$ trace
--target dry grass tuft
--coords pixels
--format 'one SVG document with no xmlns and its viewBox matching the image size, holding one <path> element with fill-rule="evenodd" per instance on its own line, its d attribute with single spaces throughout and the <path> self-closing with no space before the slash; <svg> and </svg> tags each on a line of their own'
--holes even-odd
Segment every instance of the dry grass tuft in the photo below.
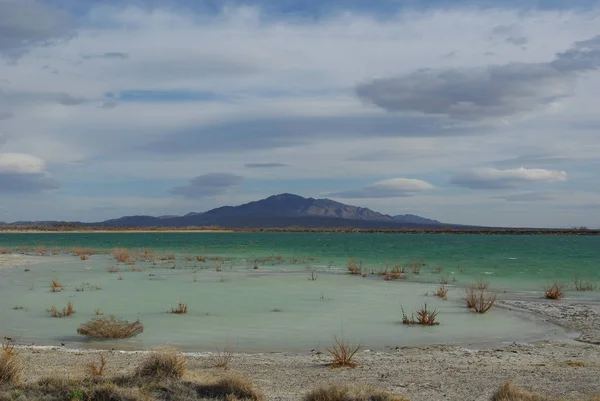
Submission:
<svg viewBox="0 0 600 401">
<path fill-rule="evenodd" d="M 159 379 L 181 379 L 187 370 L 187 361 L 184 355 L 171 348 L 165 348 L 153 352 L 148 355 L 138 368 L 136 372 L 136 376 L 151 378 L 154 380 Z"/>
<path fill-rule="evenodd" d="M 108 267 L 107 270 L 108 273 L 116 273 L 120 272 L 120 268 L 115 266 L 116 267 Z"/>
<path fill-rule="evenodd" d="M 226 348 L 222 350 L 224 351 L 218 350 L 217 349 L 217 353 L 214 355 L 213 360 L 213 367 L 218 368 L 225 369 L 229 369 L 231 362 L 233 358 L 233 352 Z"/>
<path fill-rule="evenodd" d="M 17 384 L 20 380 L 23 370 L 23 366 L 18 351 L 16 351 L 14 342 L 10 341 L 10 342 L 1 344 L 0 357 L 0 384 Z"/>
<path fill-rule="evenodd" d="M 303 400 L 306 401 L 409 401 L 401 397 L 396 397 L 384 391 L 371 387 L 349 387 L 334 385 L 335 386 L 320 387 L 311 391 L 304 396 Z"/>
<path fill-rule="evenodd" d="M 416 312 L 416 319 L 414 311 L 409 319 L 402 307 L 402 323 L 406 325 L 419 325 L 428 326 L 439 325 L 439 323 L 436 319 L 438 314 L 436 310 L 430 311 L 427 307 L 426 302 L 423 307 Z"/>
<path fill-rule="evenodd" d="M 188 305 L 184 303 L 181 301 L 179 301 L 178 306 L 175 308 L 171 308 L 171 309 L 170 313 L 175 314 L 186 314 L 188 311 Z"/>
<path fill-rule="evenodd" d="M 84 261 L 90 258 L 89 257 L 89 256 L 85 254 L 81 254 L 80 257 L 81 260 Z"/>
<path fill-rule="evenodd" d="M 332 363 L 331 361 L 330 366 L 335 367 L 349 367 L 353 368 L 358 365 L 353 360 L 355 354 L 360 350 L 360 344 L 355 347 L 351 345 L 343 339 L 338 339 L 338 337 L 334 336 L 335 343 L 332 348 L 327 348 L 326 350 L 333 358 Z"/>
<path fill-rule="evenodd" d="M 71 250 L 71 254 L 75 256 L 90 256 L 95 254 L 97 252 L 92 249 L 84 248 L 74 248 Z"/>
<path fill-rule="evenodd" d="M 347 265 L 347 269 L 350 274 L 355 275 L 360 275 L 362 272 L 362 261 L 359 261 L 354 258 L 352 258 L 348 260 Z"/>
<path fill-rule="evenodd" d="M 444 300 L 447 300 L 447 294 L 449 290 L 445 285 L 441 285 L 435 293 L 435 295 L 439 297 Z"/>
<path fill-rule="evenodd" d="M 568 366 L 573 367 L 585 367 L 585 363 L 580 361 L 567 361 L 564 363 Z"/>
<path fill-rule="evenodd" d="M 129 262 L 131 258 L 131 255 L 129 250 L 124 248 L 117 248 L 113 250 L 113 255 L 117 262 L 124 263 Z"/>
<path fill-rule="evenodd" d="M 66 307 L 63 308 L 62 311 L 58 310 L 56 307 L 52 306 L 48 311 L 52 317 L 59 318 L 71 316 L 75 312 L 71 301 L 69 301 Z"/>
<path fill-rule="evenodd" d="M 492 293 L 486 293 L 482 287 L 477 288 L 469 287 L 466 291 L 466 301 L 467 307 L 473 309 L 478 313 L 485 313 L 492 308 L 496 300 L 496 294 Z"/>
<path fill-rule="evenodd" d="M 139 335 L 144 331 L 144 327 L 141 321 L 137 320 L 133 322 L 118 319 L 113 315 L 106 317 L 97 317 L 81 325 L 77 330 L 79 334 L 94 338 L 117 339 L 130 338 Z"/>
<path fill-rule="evenodd" d="M 62 284 L 55 280 L 53 280 L 52 279 L 50 288 L 51 292 L 61 292 L 64 288 L 64 286 Z"/>
<path fill-rule="evenodd" d="M 263 401 L 264 397 L 262 393 L 256 389 L 252 382 L 240 376 L 234 375 L 223 377 L 213 384 L 201 385 L 196 386 L 195 390 L 198 397 L 202 399 L 221 400 L 233 401 L 242 400 Z"/>
<path fill-rule="evenodd" d="M 108 360 L 103 352 L 97 355 L 99 355 L 99 360 L 98 364 L 93 363 L 93 362 L 86 365 L 87 372 L 88 372 L 90 376 L 95 377 L 100 377 L 104 376 L 105 371 Z"/>
<path fill-rule="evenodd" d="M 525 390 L 518 387 L 509 382 L 504 382 L 492 396 L 490 401 L 551 401 L 551 399 L 543 395 Z"/>
<path fill-rule="evenodd" d="M 545 290 L 544 294 L 545 298 L 550 299 L 556 300 L 562 298 L 564 295 L 564 291 L 566 286 L 562 283 L 556 282 L 555 280 L 555 282 L 548 286 Z"/>
</svg>

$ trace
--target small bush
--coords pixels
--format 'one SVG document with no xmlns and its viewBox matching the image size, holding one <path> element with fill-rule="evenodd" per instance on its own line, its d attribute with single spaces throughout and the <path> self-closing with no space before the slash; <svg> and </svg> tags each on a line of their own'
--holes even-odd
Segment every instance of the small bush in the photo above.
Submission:
<svg viewBox="0 0 600 401">
<path fill-rule="evenodd" d="M 577 280 L 577 278 L 574 282 L 574 286 L 575 290 L 580 291 L 594 291 L 596 287 L 594 283 L 582 281 L 583 280 Z"/>
<path fill-rule="evenodd" d="M 52 279 L 50 288 L 51 292 L 61 292 L 64 288 L 64 286 L 62 284 L 55 280 L 53 280 Z"/>
<path fill-rule="evenodd" d="M 81 254 L 80 257 L 81 260 L 84 261 L 90 258 L 89 257 L 89 256 L 85 254 Z"/>
<path fill-rule="evenodd" d="M 466 291 L 466 301 L 467 307 L 473 309 L 478 313 L 484 313 L 491 309 L 494 304 L 496 300 L 496 294 L 490 293 L 486 293 L 480 286 L 479 289 L 469 287 Z"/>
<path fill-rule="evenodd" d="M 187 370 L 187 361 L 184 355 L 175 351 L 174 349 L 163 349 L 150 353 L 137 369 L 136 375 L 140 377 L 146 377 L 154 379 L 181 379 Z"/>
<path fill-rule="evenodd" d="M 557 282 L 555 282 L 546 288 L 544 294 L 546 299 L 552 299 L 554 300 L 562 298 L 564 296 L 564 292 L 565 286 L 564 284 Z"/>
<path fill-rule="evenodd" d="M 137 320 L 133 322 L 118 319 L 114 316 L 106 317 L 99 317 L 82 324 L 77 331 L 79 334 L 94 338 L 117 339 L 131 338 L 140 334 L 144 331 L 144 327 L 141 321 Z"/>
<path fill-rule="evenodd" d="M 125 263 L 130 261 L 131 257 L 131 255 L 128 249 L 122 248 L 117 248 L 113 250 L 113 255 L 117 262 Z"/>
<path fill-rule="evenodd" d="M 348 272 L 353 275 L 360 275 L 362 272 L 362 262 L 355 259 L 356 258 L 352 258 L 348 260 L 347 265 Z"/>
<path fill-rule="evenodd" d="M 104 353 L 100 353 L 99 356 L 99 360 L 98 364 L 92 363 L 94 362 L 90 363 L 86 366 L 88 372 L 90 376 L 95 377 L 100 377 L 104 376 L 105 371 L 106 367 L 108 361 Z"/>
<path fill-rule="evenodd" d="M 491 396 L 491 401 L 551 401 L 551 399 L 547 397 L 540 394 L 531 392 L 520 388 L 508 382 L 501 385 L 495 393 Z"/>
<path fill-rule="evenodd" d="M 354 368 L 358 365 L 353 360 L 355 354 L 360 350 L 360 344 L 355 347 L 351 345 L 342 339 L 338 339 L 338 337 L 334 336 L 335 343 L 331 349 L 327 348 L 326 351 L 331 355 L 333 359 L 329 366 L 336 367 L 350 367 Z"/>
<path fill-rule="evenodd" d="M 170 313 L 175 314 L 186 314 L 188 311 L 188 305 L 181 301 L 177 304 L 179 305 L 175 308 L 171 308 L 171 309 Z"/>
<path fill-rule="evenodd" d="M 23 368 L 19 354 L 15 349 L 15 345 L 13 341 L 8 343 L 3 343 L 0 352 L 0 384 L 16 384 L 18 383 L 23 372 Z"/>
<path fill-rule="evenodd" d="M 435 293 L 435 295 L 443 299 L 443 300 L 447 300 L 447 294 L 449 290 L 445 285 L 441 285 Z"/>
<path fill-rule="evenodd" d="M 404 398 L 394 396 L 384 391 L 371 387 L 349 387 L 334 385 L 335 386 L 320 387 L 307 393 L 302 400 L 307 401 L 409 401 Z"/>
<path fill-rule="evenodd" d="M 75 312 L 71 301 L 69 301 L 66 307 L 63 308 L 62 311 L 58 310 L 56 307 L 52 306 L 48 311 L 52 317 L 59 318 L 71 316 Z"/>
<path fill-rule="evenodd" d="M 410 318 L 407 316 L 402 307 L 402 323 L 406 325 L 419 325 L 428 326 L 439 325 L 439 322 L 436 321 L 437 315 L 437 310 L 429 311 L 426 302 L 423 307 L 416 312 L 416 319 L 413 311 Z"/>
<path fill-rule="evenodd" d="M 217 349 L 217 353 L 213 358 L 213 367 L 217 368 L 228 369 L 233 358 L 233 353 L 229 350 L 226 348 L 222 350 L 224 351 L 218 350 Z"/>
<path fill-rule="evenodd" d="M 213 384 L 201 385 L 196 386 L 195 390 L 198 397 L 202 399 L 229 400 L 247 400 L 260 401 L 264 400 L 264 396 L 251 382 L 244 378 L 236 375 L 237 376 L 229 376 L 222 378 Z"/>
</svg>

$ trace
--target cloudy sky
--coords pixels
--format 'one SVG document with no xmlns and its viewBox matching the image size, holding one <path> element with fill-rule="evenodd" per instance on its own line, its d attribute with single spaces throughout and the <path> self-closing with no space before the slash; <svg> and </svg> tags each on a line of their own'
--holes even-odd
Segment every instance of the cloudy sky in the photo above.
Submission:
<svg viewBox="0 0 600 401">
<path fill-rule="evenodd" d="M 282 192 L 329 198 L 391 214 L 413 213 L 446 222 L 506 226 L 600 227 L 600 0 L 486 0 L 232 0 L 0 0 L 0 221 L 51 219 L 93 221 L 133 214 L 180 214 L 249 201 Z"/>
</svg>

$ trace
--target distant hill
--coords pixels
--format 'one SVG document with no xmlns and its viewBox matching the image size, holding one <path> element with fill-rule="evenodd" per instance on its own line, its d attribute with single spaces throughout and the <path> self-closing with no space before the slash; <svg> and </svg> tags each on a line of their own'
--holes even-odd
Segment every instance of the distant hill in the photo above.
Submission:
<svg viewBox="0 0 600 401">
<path fill-rule="evenodd" d="M 439 228 L 460 227 L 441 223 L 437 221 L 410 214 L 394 216 L 386 215 L 366 208 L 348 205 L 328 199 L 305 198 L 300 196 L 286 193 L 272 196 L 264 199 L 236 206 L 226 206 L 213 209 L 203 213 L 189 213 L 183 216 L 162 216 L 158 217 L 141 215 L 127 216 L 95 223 L 76 223 L 84 226 L 103 227 L 183 227 L 218 226 L 222 228 L 283 228 L 287 227 L 316 228 L 328 228 L 347 227 L 365 229 Z M 35 225 L 42 226 L 74 223 L 44 222 L 19 222 L 12 225 Z"/>
</svg>

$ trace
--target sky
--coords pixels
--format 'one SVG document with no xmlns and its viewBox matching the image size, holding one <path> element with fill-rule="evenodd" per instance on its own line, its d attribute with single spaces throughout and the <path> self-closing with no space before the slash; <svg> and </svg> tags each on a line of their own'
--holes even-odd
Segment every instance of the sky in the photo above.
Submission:
<svg viewBox="0 0 600 401">
<path fill-rule="evenodd" d="M 600 0 L 521 0 L 277 0 L 0 0 L 0 221 L 39 220 L 98 221 L 133 214 L 178 215 L 256 200 L 278 193 L 293 193 L 307 197 L 327 198 L 393 215 L 410 213 L 450 223 L 501 226 L 600 228 Z"/>
</svg>

